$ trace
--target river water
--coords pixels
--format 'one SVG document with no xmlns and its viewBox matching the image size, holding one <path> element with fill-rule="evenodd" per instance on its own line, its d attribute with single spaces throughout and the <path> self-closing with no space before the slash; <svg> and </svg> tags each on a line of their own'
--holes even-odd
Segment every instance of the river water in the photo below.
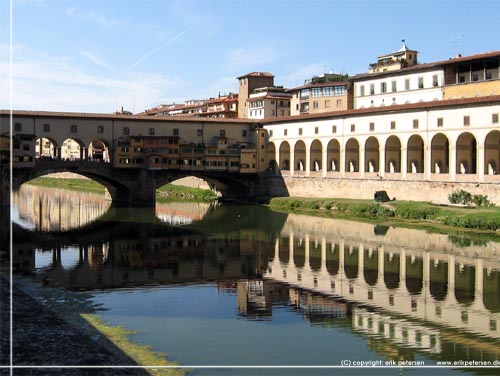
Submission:
<svg viewBox="0 0 500 376">
<path fill-rule="evenodd" d="M 169 359 L 194 367 L 193 375 L 215 375 L 258 374 L 246 368 L 212 369 L 201 366 L 325 366 L 358 365 L 364 362 L 387 365 L 405 361 L 433 367 L 442 361 L 494 361 L 500 359 L 500 243 L 480 236 L 456 236 L 348 221 L 274 212 L 263 206 L 217 206 L 200 203 L 159 203 L 155 209 L 116 209 L 101 195 L 23 185 L 13 196 L 14 252 L 18 270 L 22 273 L 34 273 L 34 279 L 42 284 L 90 294 L 93 303 L 101 307 L 100 316 L 106 323 L 134 331 L 131 340 L 168 355 Z M 425 371 L 419 368 L 349 369 L 351 374 L 422 374 L 451 374 L 461 372 L 444 366 Z M 265 369 L 266 374 L 329 374 L 346 372 L 338 369 Z M 484 375 L 494 373 L 497 369 L 482 369 Z M 482 370 L 467 368 L 464 372 L 475 373 Z"/>
</svg>

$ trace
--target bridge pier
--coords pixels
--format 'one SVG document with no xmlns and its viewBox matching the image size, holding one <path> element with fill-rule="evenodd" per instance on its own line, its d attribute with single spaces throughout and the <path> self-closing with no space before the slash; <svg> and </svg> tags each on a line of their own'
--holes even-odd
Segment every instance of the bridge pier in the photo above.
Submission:
<svg viewBox="0 0 500 376">
<path fill-rule="evenodd" d="M 118 185 L 109 189 L 114 205 L 124 207 L 124 206 L 137 207 L 154 207 L 156 202 L 156 182 L 154 177 L 149 170 L 140 169 L 135 172 L 135 179 L 129 179 L 126 186 L 124 185 Z"/>
</svg>

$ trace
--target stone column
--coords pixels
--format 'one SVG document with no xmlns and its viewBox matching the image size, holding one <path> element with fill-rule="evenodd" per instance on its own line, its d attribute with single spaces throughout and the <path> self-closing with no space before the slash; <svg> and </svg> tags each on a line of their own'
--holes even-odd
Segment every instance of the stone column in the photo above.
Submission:
<svg viewBox="0 0 500 376">
<path fill-rule="evenodd" d="M 408 293 L 406 286 L 406 250 L 402 248 L 400 255 L 400 286 L 399 288 L 403 290 L 406 293 Z"/>
<path fill-rule="evenodd" d="M 363 243 L 360 243 L 359 245 L 358 258 L 358 280 L 364 282 L 364 247 Z"/>
<path fill-rule="evenodd" d="M 289 166 L 289 170 L 290 176 L 293 176 L 294 174 L 294 163 L 295 165 L 294 156 L 294 151 L 295 143 L 294 145 L 290 145 L 290 155 Z"/>
<path fill-rule="evenodd" d="M 362 178 L 365 174 L 365 149 L 364 147 L 360 147 L 359 152 L 359 162 L 358 160 L 359 168 L 359 174 Z"/>
<path fill-rule="evenodd" d="M 427 146 L 424 146 L 425 151 L 424 152 L 424 172 L 425 180 L 431 180 L 431 164 L 432 149 L 430 145 L 425 145 Z"/>
<path fill-rule="evenodd" d="M 293 232 L 290 232 L 289 237 L 289 268 L 293 265 L 294 267 L 294 236 Z"/>
<path fill-rule="evenodd" d="M 384 258 L 385 252 L 383 247 L 379 247 L 378 250 L 378 271 L 377 284 L 381 287 L 383 287 L 385 282 L 384 279 Z"/>
<path fill-rule="evenodd" d="M 478 309 L 484 309 L 483 296 L 484 273 L 484 259 L 475 259 L 475 287 L 474 300 L 473 305 Z"/>
<path fill-rule="evenodd" d="M 345 176 L 346 167 L 345 166 L 345 148 L 342 146 L 340 146 L 339 159 L 339 169 L 341 177 L 344 178 Z"/>
<path fill-rule="evenodd" d="M 305 156 L 306 154 L 305 161 L 305 172 L 306 176 L 310 176 L 310 172 L 311 168 L 310 169 L 311 157 L 311 145 L 309 144 L 310 145 L 306 145 Z"/>
<path fill-rule="evenodd" d="M 321 169 L 323 178 L 324 177 L 326 177 L 327 173 L 328 166 L 327 165 L 327 147 L 322 149 L 322 162 Z"/>
<path fill-rule="evenodd" d="M 401 175 L 403 179 L 406 179 L 408 167 L 407 152 L 407 148 L 402 148 L 400 152 L 401 154 L 401 159 L 400 157 L 401 163 Z"/>
<path fill-rule="evenodd" d="M 379 150 L 379 175 L 380 177 L 384 177 L 385 171 L 385 149 L 384 147 L 380 147 Z"/>
<path fill-rule="evenodd" d="M 452 182 L 456 180 L 456 166 L 457 162 L 456 153 L 456 145 L 450 145 L 449 152 L 449 178 Z"/>
<path fill-rule="evenodd" d="M 479 144 L 478 143 L 476 152 L 477 164 L 477 171 L 478 181 L 480 182 L 484 182 L 485 170 L 485 154 L 484 150 L 485 148 L 484 144 Z"/>
</svg>

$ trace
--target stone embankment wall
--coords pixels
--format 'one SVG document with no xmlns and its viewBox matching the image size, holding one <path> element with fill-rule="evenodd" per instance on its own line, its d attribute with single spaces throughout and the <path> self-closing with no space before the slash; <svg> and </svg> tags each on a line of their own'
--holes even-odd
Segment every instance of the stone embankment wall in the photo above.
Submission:
<svg viewBox="0 0 500 376">
<path fill-rule="evenodd" d="M 487 195 L 492 203 L 500 206 L 500 188 L 498 184 L 492 183 L 459 183 L 391 180 L 386 179 L 382 180 L 354 179 L 346 178 L 342 179 L 311 177 L 279 177 L 269 180 L 270 195 L 276 196 L 331 198 L 373 199 L 375 191 L 385 190 L 391 198 L 397 198 L 398 200 L 429 201 L 443 203 L 449 203 L 448 195 L 456 190 L 462 189 L 474 194 Z M 271 181 L 276 179 L 283 179 L 284 184 Z"/>
</svg>

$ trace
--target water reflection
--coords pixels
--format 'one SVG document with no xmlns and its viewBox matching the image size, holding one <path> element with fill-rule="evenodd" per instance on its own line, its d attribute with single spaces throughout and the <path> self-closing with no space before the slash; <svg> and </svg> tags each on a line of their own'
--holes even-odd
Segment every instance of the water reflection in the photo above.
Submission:
<svg viewBox="0 0 500 376">
<path fill-rule="evenodd" d="M 65 231 L 76 228 L 81 227 L 93 222 L 103 215 L 110 207 L 110 201 L 105 200 L 105 196 L 101 194 L 89 192 L 81 192 L 63 189 L 49 188 L 26 184 L 23 184 L 20 189 L 12 193 L 12 199 L 15 206 L 13 213 L 18 217 L 13 219 L 25 227 L 33 230 L 46 232 L 57 231 Z"/>
<path fill-rule="evenodd" d="M 424 356 L 428 360 L 494 360 L 500 358 L 500 244 L 494 240 L 431 234 L 416 230 L 389 227 L 382 229 L 371 224 L 277 213 L 262 207 L 233 207 L 198 209 L 202 220 L 174 229 L 137 210 L 115 214 L 123 220 L 110 219 L 105 232 L 80 237 L 77 245 L 66 237 L 43 239 L 44 234 L 30 237 L 28 232 L 18 237 L 13 247 L 20 272 L 34 273 L 36 280 L 44 281 L 46 285 L 78 290 L 99 290 L 98 298 L 108 310 L 108 318 L 131 329 L 146 332 L 141 340 L 187 364 L 204 364 L 207 348 L 193 345 L 193 325 L 204 327 L 205 342 L 218 337 L 208 352 L 219 365 L 227 343 L 232 341 L 224 327 L 240 334 L 248 346 L 265 347 L 258 335 L 280 339 L 285 358 L 260 358 L 270 364 L 297 364 L 298 359 L 305 364 L 340 364 L 338 359 L 325 349 L 342 347 L 346 343 L 362 359 L 371 359 L 374 355 L 396 360 L 414 360 Z M 283 331 L 282 324 L 290 321 L 307 323 L 309 329 L 300 329 L 301 342 L 307 343 L 309 350 L 300 347 L 294 330 Z M 246 361 L 235 357 L 233 364 L 261 364 L 253 353 Z M 197 316 L 185 326 L 191 340 L 184 341 L 181 318 Z M 212 327 L 214 311 L 225 322 L 223 327 Z M 148 304 L 134 304 L 134 317 L 127 315 L 131 302 L 151 300 Z M 332 329 L 342 331 L 345 343 L 327 333 Z M 168 289 L 154 287 L 173 285 L 185 294 L 181 297 Z M 264 334 L 261 327 L 249 327 L 240 321 L 266 325 Z M 126 299 L 121 296 L 118 288 L 128 287 Z M 166 330 L 175 331 L 176 343 L 166 341 L 174 335 Z M 149 320 L 136 319 L 146 316 Z"/>
<path fill-rule="evenodd" d="M 213 209 L 214 204 L 202 202 L 167 202 L 169 203 L 156 202 L 156 216 L 163 222 L 169 225 L 175 226 L 192 224 L 193 222 L 202 220 L 209 211 Z"/>
</svg>

